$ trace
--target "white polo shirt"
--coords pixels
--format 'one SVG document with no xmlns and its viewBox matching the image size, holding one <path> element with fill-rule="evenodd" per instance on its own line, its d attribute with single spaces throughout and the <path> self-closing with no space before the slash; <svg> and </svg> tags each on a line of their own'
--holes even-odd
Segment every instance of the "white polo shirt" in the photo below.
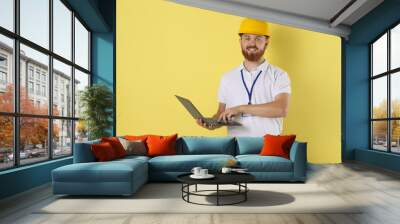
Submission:
<svg viewBox="0 0 400 224">
<path fill-rule="evenodd" d="M 262 104 L 272 102 L 277 95 L 281 93 L 291 93 L 290 80 L 287 73 L 281 69 L 270 64 L 266 60 L 254 70 L 250 72 L 244 67 L 243 63 L 238 67 L 224 74 L 221 80 L 218 92 L 218 101 L 225 104 L 227 108 L 248 104 L 249 99 L 248 94 L 242 80 L 241 73 L 241 69 L 243 72 L 243 77 L 249 91 L 257 75 L 261 72 L 260 76 L 256 82 L 252 93 L 251 104 Z M 228 136 L 263 136 L 266 134 L 278 135 L 282 133 L 283 118 L 270 118 L 248 115 L 236 116 L 233 120 L 240 122 L 243 126 L 228 126 Z"/>
</svg>

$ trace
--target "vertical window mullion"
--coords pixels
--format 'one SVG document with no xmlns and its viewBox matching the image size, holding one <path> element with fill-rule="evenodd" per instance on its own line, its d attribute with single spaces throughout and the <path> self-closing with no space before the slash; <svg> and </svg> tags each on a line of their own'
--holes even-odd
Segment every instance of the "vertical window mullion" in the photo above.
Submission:
<svg viewBox="0 0 400 224">
<path fill-rule="evenodd" d="M 72 34 L 71 43 L 72 41 L 71 46 L 72 46 L 71 51 L 71 58 L 73 65 L 74 66 L 71 66 L 72 71 L 71 72 L 71 89 L 72 93 L 71 96 L 72 100 L 71 111 L 71 117 L 75 118 L 75 19 L 74 21 L 75 16 L 75 12 L 73 10 L 71 16 L 72 29 L 71 36 Z M 71 142 L 71 147 L 72 155 L 74 155 L 74 153 L 75 147 L 74 149 L 75 141 L 75 132 L 76 120 L 72 120 Z"/>
<path fill-rule="evenodd" d="M 391 152 L 391 121 L 392 123 L 391 116 L 391 74 L 387 74 L 387 86 L 388 84 L 387 91 L 387 100 L 388 98 L 387 108 L 388 112 L 387 113 L 388 120 L 387 124 L 388 146 L 387 151 L 390 152 Z M 387 71 L 391 70 L 390 69 L 390 28 L 389 31 L 387 33 Z"/>
<path fill-rule="evenodd" d="M 49 94 L 48 93 L 49 101 L 49 108 L 48 112 L 50 117 L 49 116 L 48 123 L 48 145 L 49 159 L 53 158 L 53 127 L 53 118 L 52 120 L 53 114 L 53 96 L 52 92 L 53 86 L 53 56 L 49 54 L 49 63 L 48 78 L 49 84 L 48 88 Z M 53 51 L 53 0 L 49 0 L 49 49 L 52 53 Z"/>
<path fill-rule="evenodd" d="M 15 37 L 14 42 L 14 64 L 13 62 L 14 70 L 14 127 L 13 131 L 14 131 L 13 137 L 14 141 L 14 166 L 19 166 L 20 162 L 20 157 L 19 153 L 20 145 L 20 120 L 19 116 L 20 111 L 20 107 L 19 103 L 20 99 L 20 50 L 19 39 Z M 19 35 L 20 31 L 20 0 L 14 0 L 14 29 L 16 34 Z"/>
<path fill-rule="evenodd" d="M 373 126 L 373 120 L 372 122 L 373 116 L 373 106 L 372 102 L 373 92 L 373 81 L 372 77 L 373 67 L 373 59 L 372 61 L 373 55 L 373 48 L 371 44 L 370 46 L 370 56 L 369 54 L 370 64 L 369 79 L 370 81 L 369 86 L 370 84 L 369 101 L 369 112 L 370 124 L 369 122 L 370 127 L 369 129 L 370 133 L 369 138 L 370 136 L 370 140 L 369 142 L 371 151 L 373 148 Z"/>
</svg>

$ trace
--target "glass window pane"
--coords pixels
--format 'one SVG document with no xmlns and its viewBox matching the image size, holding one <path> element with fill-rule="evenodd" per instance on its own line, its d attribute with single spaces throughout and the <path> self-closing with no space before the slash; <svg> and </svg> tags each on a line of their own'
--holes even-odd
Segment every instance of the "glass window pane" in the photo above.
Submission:
<svg viewBox="0 0 400 224">
<path fill-rule="evenodd" d="M 391 69 L 394 69 L 400 67 L 400 24 L 391 30 Z"/>
<path fill-rule="evenodd" d="M 14 31 L 14 25 L 13 21 L 14 13 L 14 8 L 13 3 L 14 5 L 14 0 L 1 0 L 0 3 L 0 26 L 7 29 L 11 31 Z"/>
<path fill-rule="evenodd" d="M 20 0 L 20 32 L 22 36 L 31 41 L 45 48 L 48 48 L 49 42 L 49 0 Z"/>
<path fill-rule="evenodd" d="M 13 118 L 9 116 L 0 116 L 0 166 L 0 170 L 8 168 L 13 166 L 14 162 L 13 145 Z"/>
<path fill-rule="evenodd" d="M 89 33 L 86 29 L 80 22 L 76 17 L 75 20 L 75 63 L 86 69 L 89 69 L 89 40 Z"/>
<path fill-rule="evenodd" d="M 391 116 L 394 117 L 400 118 L 400 72 L 398 72 L 396 73 L 391 75 Z"/>
<path fill-rule="evenodd" d="M 64 156 L 73 154 L 72 153 L 72 121 L 70 120 L 53 120 L 53 156 L 54 158 Z"/>
<path fill-rule="evenodd" d="M 23 117 L 20 120 L 20 164 L 25 164 L 32 163 L 49 159 L 48 146 L 48 119 Z"/>
<path fill-rule="evenodd" d="M 13 40 L 2 35 L 0 35 L 0 112 L 14 112 L 14 88 L 13 57 Z"/>
<path fill-rule="evenodd" d="M 20 108 L 22 113 L 29 114 L 34 114 L 47 115 L 48 113 L 49 98 L 48 89 L 49 84 L 48 73 L 48 64 L 49 58 L 48 56 L 22 44 L 21 43 L 20 64 Z"/>
<path fill-rule="evenodd" d="M 387 34 L 385 34 L 374 43 L 373 42 L 372 49 L 373 47 L 372 56 L 372 60 L 373 75 L 381 74 L 382 73 L 387 71 Z"/>
<path fill-rule="evenodd" d="M 400 120 L 395 120 L 391 121 L 391 151 L 396 153 L 400 153 Z"/>
<path fill-rule="evenodd" d="M 387 151 L 387 121 L 373 121 L 372 123 L 372 127 L 373 137 L 372 135 L 373 143 L 373 149 L 384 151 Z"/>
<path fill-rule="evenodd" d="M 89 85 L 89 75 L 80 71 L 80 70 L 75 69 L 75 117 L 80 117 L 82 110 L 81 112 L 80 101 L 80 95 L 83 90 Z"/>
<path fill-rule="evenodd" d="M 79 121 L 75 121 L 75 143 L 88 141 L 88 131 L 86 123 L 84 120 L 77 120 Z"/>
<path fill-rule="evenodd" d="M 71 66 L 65 64 L 59 61 L 54 59 L 53 62 L 53 115 L 67 117 L 72 117 L 72 83 Z"/>
<path fill-rule="evenodd" d="M 54 16 L 53 25 L 53 51 L 71 61 L 71 56 L 72 46 L 71 42 L 72 34 L 72 23 L 71 25 L 72 12 L 59 0 L 53 0 L 53 18 Z"/>
<path fill-rule="evenodd" d="M 375 79 L 372 82 L 373 94 L 372 92 L 373 99 L 373 114 L 372 118 L 387 118 L 387 78 L 386 76 Z"/>
</svg>

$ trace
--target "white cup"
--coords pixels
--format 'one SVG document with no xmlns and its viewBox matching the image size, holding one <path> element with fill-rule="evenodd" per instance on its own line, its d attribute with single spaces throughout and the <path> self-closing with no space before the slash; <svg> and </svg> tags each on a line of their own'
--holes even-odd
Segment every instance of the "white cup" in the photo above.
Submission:
<svg viewBox="0 0 400 224">
<path fill-rule="evenodd" d="M 222 167 L 222 168 L 221 172 L 224 173 L 229 173 L 233 170 L 231 168 L 227 167 Z"/>
<path fill-rule="evenodd" d="M 208 174 L 208 169 L 201 169 L 200 172 L 200 176 L 207 176 Z"/>
<path fill-rule="evenodd" d="M 201 175 L 200 171 L 202 170 L 202 167 L 196 167 L 192 168 L 191 172 L 195 175 L 199 176 L 200 175 Z"/>
</svg>

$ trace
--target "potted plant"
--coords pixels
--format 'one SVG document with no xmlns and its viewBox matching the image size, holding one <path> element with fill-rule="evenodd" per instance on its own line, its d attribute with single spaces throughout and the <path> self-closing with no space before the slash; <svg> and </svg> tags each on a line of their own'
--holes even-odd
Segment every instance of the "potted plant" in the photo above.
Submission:
<svg viewBox="0 0 400 224">
<path fill-rule="evenodd" d="M 83 121 L 78 124 L 83 124 L 87 127 L 89 140 L 98 139 L 98 138 L 110 136 L 110 134 L 107 130 L 112 126 L 112 120 L 111 120 L 113 112 L 113 100 L 112 93 L 107 86 L 100 84 L 96 84 L 86 87 L 80 94 L 80 100 L 79 105 L 82 109 L 82 117 Z"/>
</svg>

